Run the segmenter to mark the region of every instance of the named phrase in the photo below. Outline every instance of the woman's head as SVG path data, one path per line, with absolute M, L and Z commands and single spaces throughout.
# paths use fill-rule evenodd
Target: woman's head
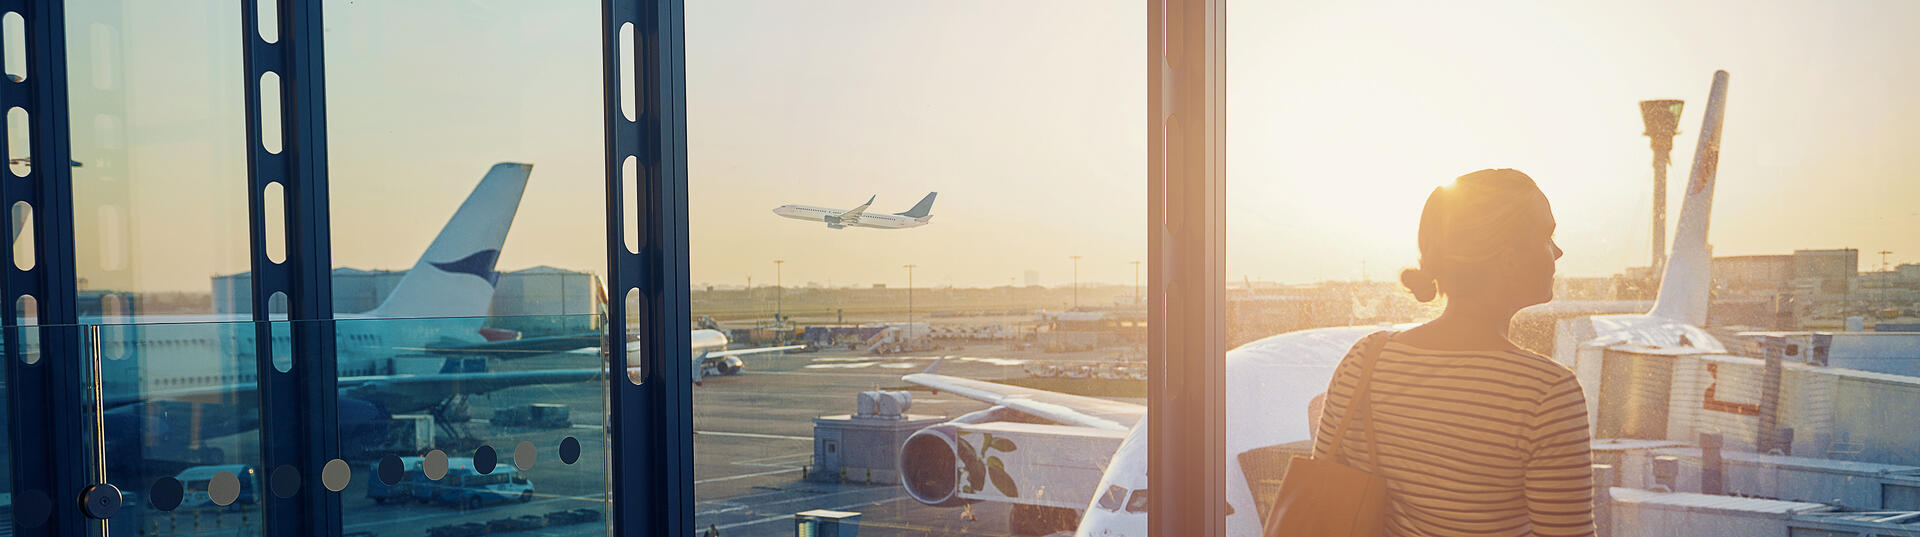
M 1529 176 L 1512 169 L 1488 169 L 1461 176 L 1452 183 L 1435 189 L 1427 200 L 1420 220 L 1418 243 L 1421 256 L 1419 268 L 1403 271 L 1401 280 L 1423 303 L 1442 293 L 1448 295 L 1451 303 L 1471 303 L 1481 306 L 1517 309 L 1551 300 L 1555 262 L 1563 253 L 1552 240 L 1555 223 L 1548 200 Z

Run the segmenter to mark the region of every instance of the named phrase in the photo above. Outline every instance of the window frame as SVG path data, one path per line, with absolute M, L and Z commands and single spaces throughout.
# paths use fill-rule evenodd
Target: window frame
M 643 367 L 645 380 L 636 387 L 623 375 L 608 375 L 611 521 L 615 536 L 682 535 L 693 532 L 692 430 L 689 362 L 677 358 L 689 346 L 684 0 L 602 0 L 608 274 L 610 297 L 641 292 L 639 364 L 628 363 L 629 353 L 612 353 L 609 368 Z M 1150 266 L 1149 379 L 1152 535 L 1224 535 L 1224 465 L 1223 356 L 1225 0 L 1148 0 Z M 293 325 L 294 369 L 275 373 L 267 324 L 256 335 L 262 380 L 261 450 L 267 467 L 290 466 L 311 477 L 339 453 L 332 328 L 321 0 L 269 0 L 275 3 L 277 40 L 260 38 L 257 1 L 241 2 L 247 90 L 249 214 L 255 320 L 268 321 L 269 296 L 284 291 Z M 88 452 L 82 405 L 82 351 L 69 334 L 77 324 L 71 172 L 64 166 L 42 166 L 23 179 L 0 180 L 0 204 L 27 201 L 35 205 L 34 269 L 5 274 L 3 299 L 36 296 L 44 361 L 20 363 L 19 313 L 10 307 L 2 316 L 7 332 L 11 451 L 16 491 L 46 491 L 48 523 L 21 531 L 23 535 L 78 534 L 92 524 L 69 499 L 104 477 Z M 28 79 L 0 84 L 30 112 L 31 154 L 51 162 L 68 161 L 63 0 L 0 0 L 0 8 L 27 18 Z M 268 533 L 324 536 L 340 528 L 340 497 L 312 478 L 292 499 L 266 495 Z M 285 188 L 285 260 L 267 260 L 262 189 L 271 183 Z M 281 151 L 262 150 L 260 75 L 270 71 L 280 76 Z M 635 73 L 638 118 L 627 121 L 621 111 L 620 67 L 624 61 Z M 636 193 L 623 189 L 622 160 L 636 156 L 641 171 Z M 619 57 L 619 28 L 634 25 L 637 54 Z M 625 228 L 625 204 L 634 204 L 640 215 L 639 231 Z M 609 320 L 625 320 L 626 300 L 608 301 Z M 628 341 L 625 322 L 608 322 L 611 341 Z M 640 253 L 623 247 L 628 232 L 636 232 Z

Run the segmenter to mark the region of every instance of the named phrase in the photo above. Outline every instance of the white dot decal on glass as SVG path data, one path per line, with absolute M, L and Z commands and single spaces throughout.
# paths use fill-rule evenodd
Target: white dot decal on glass
M 523 471 L 530 470 L 534 465 L 536 461 L 536 451 L 532 442 L 528 441 L 522 441 L 516 446 L 514 454 L 514 465 L 519 469 Z
M 350 483 L 351 470 L 348 464 L 340 459 L 332 459 L 323 467 L 322 478 L 323 485 L 331 492 L 340 492 Z
M 428 479 L 437 481 L 443 478 L 447 473 L 449 466 L 449 462 L 445 453 L 441 450 L 435 449 L 427 453 L 424 458 L 422 464 L 422 469 L 425 475 Z
M 208 485 L 208 499 L 217 506 L 227 506 L 237 500 L 240 492 L 240 483 L 236 475 L 231 472 L 223 471 L 214 475 Z

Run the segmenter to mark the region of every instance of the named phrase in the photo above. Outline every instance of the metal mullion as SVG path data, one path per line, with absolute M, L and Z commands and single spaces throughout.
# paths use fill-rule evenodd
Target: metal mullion
M 321 4 L 316 0 L 276 0 L 278 41 L 270 44 L 259 37 L 258 2 L 241 1 L 247 123 L 252 302 L 261 418 L 261 450 L 269 480 L 281 466 L 290 466 L 301 476 L 299 493 L 289 498 L 261 494 L 266 535 L 338 536 L 341 528 L 339 496 L 325 489 L 320 478 L 325 464 L 338 456 L 337 376 L 331 320 L 330 273 L 331 268 L 324 121 L 324 84 L 321 33 Z M 276 155 L 264 149 L 260 81 L 267 71 L 278 74 L 282 149 Z M 292 367 L 284 374 L 273 366 L 271 299 L 275 292 L 286 295 L 291 336 Z M 275 181 L 281 185 L 285 259 L 275 264 L 266 253 L 268 227 L 265 188 Z
M 640 511 L 646 507 L 638 491 L 645 488 L 640 467 L 645 450 L 639 447 L 640 432 L 646 425 L 646 407 L 641 403 L 637 388 L 631 386 L 625 372 L 629 368 L 627 357 L 626 295 L 637 280 L 626 273 L 638 264 L 638 258 L 625 248 L 625 203 L 632 203 L 624 189 L 624 159 L 638 153 L 637 124 L 627 121 L 621 111 L 621 91 L 619 37 L 620 28 L 627 24 L 640 25 L 634 16 L 636 0 L 605 0 L 603 4 L 603 114 L 605 144 L 607 252 L 609 265 L 606 330 L 608 416 L 606 420 L 609 473 L 610 520 L 615 537 L 643 535 L 646 527 Z
M 95 482 L 99 468 L 94 464 L 97 446 L 89 445 L 85 424 L 95 422 L 84 414 L 82 384 L 89 356 L 83 353 L 79 339 L 74 250 L 71 155 L 66 126 L 68 118 L 63 4 L 57 0 L 12 0 L 0 3 L 0 8 L 21 14 L 25 23 L 27 78 L 23 83 L 6 82 L 5 109 L 19 107 L 29 115 L 29 157 L 38 162 L 23 179 L 7 176 L 0 180 L 0 201 L 10 213 L 14 204 L 25 200 L 32 208 L 35 265 L 27 270 L 16 269 L 10 245 L 0 259 L 5 264 L 4 315 L 9 405 L 15 530 L 17 535 L 77 535 L 100 524 L 91 522 L 79 511 L 76 500 L 82 488 Z M 31 365 L 23 363 L 18 299 L 30 293 L 36 300 L 41 359 Z
M 1150 298 L 1149 307 L 1149 533 L 1156 536 L 1224 536 L 1226 503 L 1224 290 L 1225 134 L 1225 0 L 1150 0 L 1148 19 L 1148 142 Z
M 640 217 L 647 229 L 642 244 L 648 286 L 641 289 L 649 308 L 645 336 L 649 349 L 649 367 L 659 371 L 658 380 L 646 389 L 648 407 L 657 409 L 651 431 L 653 455 L 657 460 L 653 503 L 659 511 L 657 521 L 667 535 L 685 535 L 693 532 L 694 495 L 693 474 L 692 366 L 689 359 L 691 322 L 690 309 L 689 244 L 686 153 L 684 4 L 679 0 L 655 0 L 646 14 L 652 18 L 638 37 L 646 69 L 637 72 L 645 88 L 639 109 L 643 126 L 652 138 L 641 143 L 653 151 L 651 162 L 643 155 L 640 168 L 648 171 L 639 182 L 649 195 Z
M 610 291 L 608 304 L 610 440 L 614 535 L 622 536 L 692 534 L 692 435 L 689 346 L 685 137 L 683 5 L 680 0 L 607 0 L 603 7 L 603 64 L 607 158 L 607 212 Z M 641 386 L 632 386 L 623 371 L 628 367 L 626 295 L 631 288 L 640 292 L 640 361 L 645 375 Z M 620 62 L 630 62 L 635 73 L 636 121 L 627 121 L 621 111 Z M 635 202 L 641 225 L 638 254 L 626 250 L 624 207 Z M 619 57 L 619 31 L 624 24 L 633 24 L 636 58 Z M 626 191 L 622 175 L 626 157 L 636 158 L 637 188 L 647 195 Z

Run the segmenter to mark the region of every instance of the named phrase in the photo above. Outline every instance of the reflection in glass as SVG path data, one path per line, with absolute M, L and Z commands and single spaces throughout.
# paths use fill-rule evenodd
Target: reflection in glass
M 342 491 L 346 529 L 430 533 L 470 525 L 548 528 L 551 535 L 596 535 L 604 533 L 606 476 L 602 457 L 606 369 L 597 332 L 569 336 L 486 340 L 468 337 L 479 327 L 508 321 L 547 326 L 599 326 L 602 321 L 589 315 L 510 318 L 353 319 L 334 322 L 340 353 L 340 431 L 344 458 L 353 474 Z M 581 458 L 582 465 L 550 462 L 565 457 L 562 439 L 573 439 L 576 458 L 583 451 L 597 456 Z
M 605 164 L 601 118 L 599 8 L 586 2 L 530 9 L 508 4 L 453 2 L 365 3 L 324 1 L 326 23 L 328 165 L 337 312 L 388 317 L 597 314 L 599 273 L 605 269 Z M 414 293 L 407 308 L 373 302 L 371 296 L 418 283 L 435 298 Z M 488 297 L 551 295 L 554 300 L 510 310 L 518 301 L 502 298 L 490 308 Z M 533 334 L 525 327 L 498 327 Z
M 258 449 L 259 399 L 252 323 L 198 323 L 89 325 L 82 332 L 82 345 L 94 370 L 100 372 L 101 414 L 94 417 L 103 433 L 106 480 L 126 492 L 126 506 L 109 522 L 117 531 L 150 534 L 206 531 L 216 527 L 257 534 L 262 495 L 267 493 L 266 469 L 262 467 Z M 120 357 L 108 356 L 105 349 L 119 349 Z
M 166 316 L 223 314 L 238 318 L 238 311 L 215 307 L 208 276 L 244 272 L 249 266 L 246 190 L 246 152 L 240 40 L 230 38 L 241 30 L 231 5 L 168 5 L 140 2 L 107 1 L 76 3 L 65 9 L 69 110 L 73 181 L 75 250 L 82 318 L 102 319 L 101 297 L 118 294 L 128 299 L 109 322 L 142 322 Z M 228 289 L 227 302 L 250 302 L 248 288 Z
M 602 428 L 607 374 L 603 346 L 606 168 L 601 120 L 599 5 L 568 2 L 531 10 L 519 5 L 463 2 L 374 3 L 330 0 L 323 2 L 326 24 L 328 164 L 333 248 L 334 331 L 340 354 L 340 427 L 343 447 L 359 439 L 342 457 L 351 476 L 342 492 L 344 530 L 417 535 L 526 532 L 550 535 L 600 535 L 606 532 L 605 434 Z M 576 436 L 583 464 L 559 464 L 559 449 L 563 438 Z
M 158 535 L 189 530 L 187 523 L 245 533 L 258 532 L 260 495 L 279 492 L 284 481 L 315 479 L 343 496 L 349 532 L 377 526 L 423 535 L 439 527 L 502 520 L 540 520 L 568 535 L 603 534 L 605 478 L 600 427 L 606 375 L 598 337 L 460 342 L 456 336 L 488 322 L 486 318 L 460 319 L 357 319 L 332 322 L 337 341 L 341 465 L 330 464 L 322 476 L 289 476 L 261 467 L 258 455 L 259 423 L 255 347 L 258 323 L 194 323 L 99 326 L 87 331 L 82 348 L 124 347 L 131 354 L 102 369 L 102 394 L 108 480 L 138 499 L 113 519 L 116 526 Z M 598 319 L 553 317 L 517 320 L 535 324 L 599 326 Z M 287 321 L 275 321 L 274 349 L 289 347 Z M 508 446 L 512 460 L 495 465 L 492 446 Z M 438 453 L 437 469 L 424 467 Z M 580 464 L 549 462 L 572 458 Z

